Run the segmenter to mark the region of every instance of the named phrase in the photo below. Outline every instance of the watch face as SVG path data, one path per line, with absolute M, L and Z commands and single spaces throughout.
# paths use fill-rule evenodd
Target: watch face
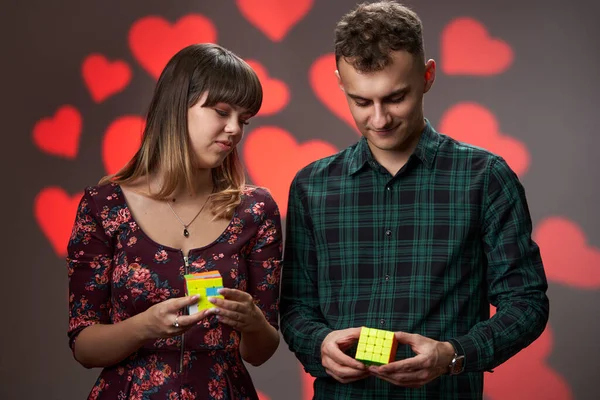
M 462 354 L 461 356 L 457 356 L 453 361 L 451 368 L 451 374 L 458 374 L 462 372 L 464 368 L 464 357 Z

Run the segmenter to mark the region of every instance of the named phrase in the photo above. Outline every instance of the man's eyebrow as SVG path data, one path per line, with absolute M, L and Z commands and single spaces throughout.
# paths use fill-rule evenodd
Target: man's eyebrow
M 386 95 L 383 99 L 386 100 L 401 95 L 405 93 L 409 90 L 409 87 L 404 87 L 399 89 L 398 89 Z M 370 101 L 370 99 L 364 98 L 355 94 L 350 93 L 346 92 L 349 97 L 355 100 L 364 101 Z

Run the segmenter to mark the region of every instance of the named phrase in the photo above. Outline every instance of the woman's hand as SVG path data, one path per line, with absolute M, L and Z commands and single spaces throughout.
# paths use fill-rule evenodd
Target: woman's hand
M 192 315 L 180 315 L 183 308 L 197 303 L 199 296 L 194 296 L 169 299 L 154 305 L 141 314 L 143 317 L 143 326 L 145 327 L 147 339 L 167 338 L 180 335 L 194 326 L 200 321 L 211 313 L 212 309 L 201 311 Z
M 265 316 L 254 303 L 252 296 L 249 293 L 235 289 L 222 288 L 218 292 L 223 295 L 224 299 L 214 297 L 208 300 L 218 308 L 211 309 L 210 312 L 216 314 L 219 321 L 230 326 L 243 333 L 250 333 L 260 331 L 264 327 L 267 322 Z

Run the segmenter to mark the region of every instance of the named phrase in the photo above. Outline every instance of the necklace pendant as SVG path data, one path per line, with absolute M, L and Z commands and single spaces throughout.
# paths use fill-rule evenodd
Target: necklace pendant
M 184 227 L 183 234 L 186 238 L 189 237 L 189 232 L 186 227 L 185 229 Z

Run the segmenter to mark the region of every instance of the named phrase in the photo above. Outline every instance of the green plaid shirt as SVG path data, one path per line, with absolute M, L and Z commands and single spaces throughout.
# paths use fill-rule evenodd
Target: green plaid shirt
M 528 345 L 542 333 L 548 318 L 547 284 L 538 247 L 531 239 L 532 225 L 522 185 L 503 159 L 484 150 L 458 142 L 435 131 L 428 123 L 415 150 L 404 167 L 394 177 L 375 161 L 364 138 L 342 152 L 311 164 L 299 172 L 291 185 L 287 219 L 287 233 L 282 282 L 281 325 L 283 336 L 306 370 L 315 377 L 315 399 L 482 399 L 483 371 L 492 369 Z M 442 341 L 450 341 L 465 358 L 465 373 L 454 376 L 444 375 L 419 389 L 397 387 L 373 376 L 350 384 L 341 384 L 328 376 L 321 364 L 320 347 L 325 336 L 333 330 L 361 326 L 414 333 Z M 401 344 L 397 352 L 396 360 L 415 356 L 409 347 Z M 498 309 L 490 319 L 490 303 Z

